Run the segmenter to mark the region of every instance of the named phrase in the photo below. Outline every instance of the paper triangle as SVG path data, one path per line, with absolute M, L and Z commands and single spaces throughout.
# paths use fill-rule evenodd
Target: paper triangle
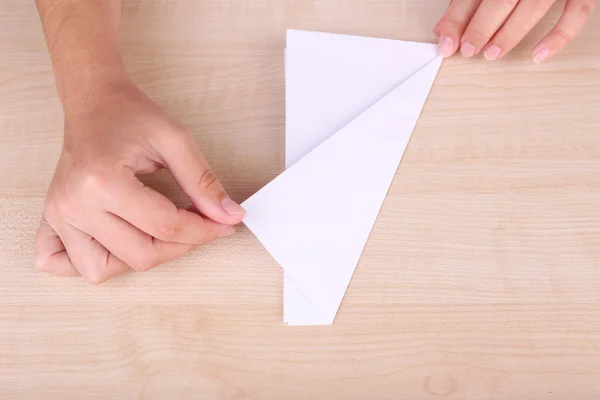
M 319 32 L 287 30 L 286 66 L 286 168 L 291 165 L 319 144 L 394 87 L 438 55 L 436 45 L 432 44 Z M 303 324 L 319 325 L 328 323 L 293 281 L 283 273 L 284 321 L 290 324 Z M 288 72 L 287 53 L 289 48 L 293 54 L 292 67 Z M 347 98 L 344 93 L 351 93 Z M 297 64 L 299 57 L 302 62 Z
M 413 74 L 438 56 L 437 45 L 434 44 L 308 31 L 287 30 L 285 71 L 286 81 L 286 168 L 293 164 Z
M 301 291 L 320 312 L 320 322 L 332 323 L 374 223 L 441 63 L 439 56 L 426 65 L 411 77 L 322 143 L 242 204 L 247 211 L 244 221 Z M 291 53 L 287 51 L 288 62 Z

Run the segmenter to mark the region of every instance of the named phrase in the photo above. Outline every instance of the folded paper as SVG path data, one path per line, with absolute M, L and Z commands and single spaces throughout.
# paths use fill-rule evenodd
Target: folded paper
M 247 211 L 244 222 L 284 270 L 284 321 L 290 325 L 327 325 L 333 322 L 356 267 L 441 64 L 435 45 L 429 44 L 335 34 L 288 30 L 285 54 L 286 88 L 286 170 L 242 204 Z

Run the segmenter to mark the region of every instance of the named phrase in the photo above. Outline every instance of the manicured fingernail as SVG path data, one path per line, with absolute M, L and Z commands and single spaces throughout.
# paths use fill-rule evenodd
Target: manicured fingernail
M 226 237 L 232 235 L 235 231 L 235 230 L 232 226 L 226 225 L 222 225 L 220 226 L 219 237 Z
M 550 55 L 550 51 L 546 48 L 541 48 L 534 53 L 533 58 L 534 62 L 538 64 L 542 63 L 548 59 Z
M 486 48 L 484 55 L 485 59 L 489 61 L 493 61 L 497 60 L 500 56 L 501 52 L 501 50 L 497 45 L 493 44 Z
M 244 214 L 245 210 L 238 204 L 228 197 L 226 197 L 222 199 L 221 204 L 224 210 L 230 214 L 233 215 L 237 215 Z
M 464 41 L 461 45 L 461 52 L 462 56 L 469 58 L 474 56 L 476 50 L 474 46 L 468 42 Z
M 444 37 L 440 40 L 439 47 L 439 51 L 440 53 L 444 58 L 449 57 L 453 54 L 454 50 L 454 44 L 453 40 L 449 37 Z

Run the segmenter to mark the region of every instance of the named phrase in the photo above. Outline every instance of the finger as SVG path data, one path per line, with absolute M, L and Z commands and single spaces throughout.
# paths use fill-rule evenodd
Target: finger
M 129 269 L 125 263 L 112 254 L 94 238 L 74 227 L 65 223 L 55 224 L 56 230 L 64 244 L 73 265 L 86 280 L 93 284 L 97 285 L 121 274 Z
M 470 57 L 479 53 L 497 31 L 504 23 L 518 4 L 520 0 L 483 0 L 481 4 L 466 29 L 462 38 L 461 47 L 461 53 L 466 57 Z M 500 56 L 500 52 L 497 47 L 489 46 L 484 54 L 485 58 L 489 60 L 495 60 Z
M 221 237 L 233 233 L 234 229 L 231 225 L 215 226 L 214 222 L 203 218 L 197 213 L 178 208 L 166 197 L 141 183 L 131 170 L 125 170 L 121 179 L 115 179 L 111 184 L 111 191 L 112 195 L 108 197 L 108 202 L 105 206 L 106 210 L 116 215 L 147 234 L 162 241 L 195 244 L 205 243 L 208 236 L 214 236 L 213 230 L 218 230 Z
M 166 242 L 151 237 L 117 216 L 104 212 L 91 220 L 88 228 L 90 233 L 109 251 L 136 271 L 146 271 L 164 263 L 179 257 L 192 249 L 194 245 L 190 244 Z M 219 228 L 206 231 L 205 242 L 213 240 L 219 236 Z M 214 225 L 219 225 L 212 221 Z
M 433 30 L 434 34 L 438 37 L 440 36 L 441 32 L 441 26 L 443 22 L 445 19 L 443 16 L 442 19 L 439 20 L 439 22 L 437 22 Z
M 220 223 L 232 225 L 239 223 L 243 218 L 245 212 L 242 207 L 229 198 L 221 183 L 211 169 L 207 161 L 198 148 L 191 134 L 181 135 L 182 140 L 171 140 L 158 144 L 156 148 L 166 166 L 170 171 L 181 188 L 191 201 L 202 214 L 215 221 Z
M 439 38 L 441 31 L 441 26 L 448 12 L 450 6 L 454 0 L 450 0 L 449 3 L 448 7 L 442 16 L 439 20 L 434 27 L 433 31 Z
M 444 57 L 448 57 L 454 54 L 459 47 L 460 39 L 463 33 L 480 4 L 482 0 L 455 0 L 450 5 L 438 29 L 440 38 L 439 47 L 440 54 Z
M 596 2 L 595 0 L 568 0 L 565 6 L 564 12 L 554 28 L 548 34 L 535 48 L 533 52 L 533 58 L 536 63 L 541 63 L 548 60 L 559 52 L 576 37 L 586 23 L 590 18 L 594 10 Z
M 487 45 L 488 48 L 494 46 L 500 50 L 498 58 L 500 58 L 512 50 L 535 26 L 549 10 L 556 0 L 522 0 L 517 6 L 509 18 Z M 493 49 L 487 52 L 493 52 Z
M 80 275 L 76 268 L 72 263 L 68 255 L 64 245 L 57 233 L 54 231 L 44 217 L 41 221 L 36 234 L 34 247 L 35 251 L 35 266 L 42 271 L 61 276 L 76 276 Z

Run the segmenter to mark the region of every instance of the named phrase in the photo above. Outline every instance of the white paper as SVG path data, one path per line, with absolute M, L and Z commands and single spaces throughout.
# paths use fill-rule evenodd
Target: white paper
M 286 79 L 286 167 L 290 166 L 362 112 L 429 62 L 438 57 L 437 45 L 432 44 L 306 31 L 288 30 L 285 67 Z M 288 63 L 287 55 L 290 51 L 295 59 Z
M 284 321 L 291 325 L 319 325 L 332 323 L 366 242 L 441 63 L 435 45 L 311 32 L 289 31 L 286 57 L 286 171 L 242 204 L 248 211 L 244 221 L 284 270 Z
M 403 41 L 295 30 L 287 30 L 287 48 L 294 52 L 302 51 L 310 68 L 305 68 L 306 64 L 294 65 L 289 70 L 286 62 L 286 167 L 290 166 L 354 117 L 420 68 L 438 55 L 436 45 Z M 311 301 L 301 292 L 290 278 L 284 272 L 284 321 L 313 321 L 309 324 L 329 323 L 325 320 L 320 322 L 316 318 L 317 313 Z

